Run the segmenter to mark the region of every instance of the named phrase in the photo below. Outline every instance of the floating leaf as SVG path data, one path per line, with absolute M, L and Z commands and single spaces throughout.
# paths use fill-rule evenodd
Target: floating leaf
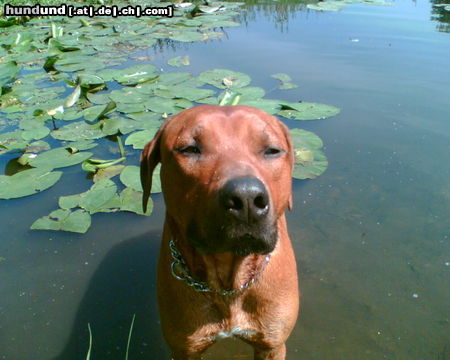
M 125 145 L 132 145 L 134 149 L 143 149 L 147 143 L 148 142 L 153 138 L 157 131 L 156 127 L 155 129 L 152 129 L 135 132 L 128 136 L 126 140 L 125 141 Z
M 279 115 L 290 119 L 299 120 L 310 120 L 321 119 L 337 115 L 341 110 L 331 105 L 317 103 L 303 102 L 298 103 L 282 103 L 282 110 L 278 112 Z
M 100 105 L 92 106 L 88 108 L 83 111 L 83 114 L 86 120 L 93 121 L 94 121 L 102 117 L 111 112 L 116 108 L 116 104 L 114 101 L 110 101 L 108 104 L 104 105 Z
M 17 198 L 35 194 L 52 186 L 60 179 L 62 172 L 56 171 L 52 172 L 51 169 L 45 168 L 41 168 L 37 169 L 31 169 L 22 171 L 10 176 L 0 175 L 0 199 L 4 199 Z
M 117 75 L 114 75 L 114 79 L 120 83 L 124 85 L 133 85 L 142 83 L 152 79 L 155 79 L 159 76 L 155 74 L 157 69 L 154 65 L 148 64 L 142 65 L 136 65 L 125 69 L 121 69 Z
M 28 144 L 28 142 L 23 139 L 22 136 L 23 131 L 21 130 L 15 130 L 17 131 L 8 132 L 1 134 L 0 135 L 0 154 L 8 151 L 13 150 L 25 148 Z
M 109 179 L 121 173 L 122 171 L 125 167 L 124 165 L 116 165 L 105 168 L 99 169 L 95 174 L 93 178 L 94 182 L 98 182 L 105 179 Z
M 143 212 L 142 205 L 142 199 L 143 193 L 130 188 L 125 188 L 120 194 L 120 200 L 121 204 L 120 209 L 122 211 L 128 211 L 143 215 L 147 215 L 147 216 L 151 214 L 153 209 L 153 202 L 149 197 L 149 200 L 146 213 Z
M 295 160 L 293 173 L 293 177 L 299 179 L 305 179 L 307 178 L 312 179 L 322 174 L 328 166 L 328 162 L 326 156 L 319 150 L 323 145 L 322 141 L 315 133 L 301 129 L 291 129 L 290 131 L 294 148 L 294 158 Z
M 185 86 L 181 85 L 174 85 L 172 86 L 162 86 L 154 91 L 154 94 L 163 98 L 171 99 L 174 98 L 183 98 L 191 101 L 195 101 L 201 99 L 214 95 L 216 93 L 212 90 L 208 89 L 203 89 L 192 87 Z
M 251 78 L 246 74 L 225 69 L 215 69 L 203 72 L 199 75 L 199 79 L 204 82 L 219 88 L 240 88 L 246 86 L 251 82 Z
M 104 179 L 95 183 L 88 191 L 78 194 L 67 196 L 63 196 L 59 198 L 59 206 L 63 209 L 71 209 L 77 207 L 84 209 L 89 212 L 94 213 L 106 203 L 112 199 L 116 193 L 117 188 L 113 181 L 108 179 Z
M 81 233 L 85 233 L 89 228 L 91 224 L 91 219 L 90 214 L 82 210 L 77 210 L 73 212 L 69 210 L 63 209 L 59 209 L 52 212 L 47 216 L 45 216 L 37 220 L 31 225 L 31 229 L 40 230 L 59 230 L 71 232 Z
M 281 83 L 279 87 L 279 89 L 290 89 L 298 87 L 298 86 L 292 83 L 292 80 L 289 75 L 288 75 L 284 73 L 277 73 L 270 76 L 272 77 L 279 80 Z
M 280 110 L 281 106 L 279 101 L 277 100 L 266 99 L 248 100 L 241 99 L 239 102 L 239 105 L 245 105 L 255 107 L 267 112 L 267 113 L 271 114 L 275 114 L 276 113 Z
M 187 66 L 191 64 L 190 63 L 189 56 L 178 56 L 168 60 L 168 64 L 175 67 Z
M 302 164 L 298 163 L 294 164 L 293 177 L 299 179 L 313 179 L 320 175 L 327 169 L 328 165 L 328 161 L 326 157 L 322 152 L 318 150 L 313 150 L 314 157 L 314 161 L 311 163 Z
M 61 140 L 75 141 L 83 139 L 96 139 L 100 138 L 104 136 L 100 128 L 100 124 L 89 124 L 84 121 L 79 121 L 64 126 L 58 129 L 51 132 L 51 136 L 56 139 Z
M 37 119 L 32 118 L 30 119 L 25 119 L 20 121 L 20 128 L 24 130 L 21 135 L 23 139 L 28 141 L 31 140 L 37 140 L 46 137 L 50 133 L 50 129 Z
M 127 187 L 132 189 L 136 191 L 142 192 L 142 189 L 140 177 L 140 168 L 137 166 L 126 166 L 122 172 L 120 176 L 120 181 Z M 160 169 L 160 165 L 158 165 L 153 172 L 151 193 L 157 193 L 161 192 Z
M 71 166 L 82 162 L 92 156 L 92 152 L 77 152 L 73 153 L 69 148 L 64 147 L 60 147 L 40 153 L 35 157 L 28 160 L 28 162 L 31 166 L 36 167 L 51 168 L 51 169 Z
M 0 95 L 2 94 L 1 89 L 4 85 L 10 82 L 15 79 L 18 74 L 19 74 L 20 68 L 18 67 L 16 62 L 11 61 L 0 65 Z

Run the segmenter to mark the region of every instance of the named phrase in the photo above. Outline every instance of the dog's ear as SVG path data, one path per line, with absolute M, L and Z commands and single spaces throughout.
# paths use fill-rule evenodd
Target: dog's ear
M 143 190 L 143 194 L 142 203 L 144 214 L 147 210 L 148 199 L 150 195 L 152 184 L 152 180 L 153 172 L 158 163 L 161 162 L 161 153 L 160 149 L 161 137 L 163 132 L 164 124 L 157 132 L 154 137 L 151 141 L 147 143 L 142 152 L 140 158 L 140 177 Z
M 281 126 L 284 133 L 285 138 L 288 145 L 288 149 L 290 161 L 291 169 L 291 177 L 294 167 L 294 150 L 291 135 L 288 127 L 280 121 Z M 293 196 L 292 189 L 291 187 L 288 203 L 288 209 L 291 211 L 293 208 Z

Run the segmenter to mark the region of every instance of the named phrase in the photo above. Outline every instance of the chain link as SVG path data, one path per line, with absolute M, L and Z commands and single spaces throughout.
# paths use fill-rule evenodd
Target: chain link
M 169 245 L 170 250 L 173 261 L 171 264 L 171 269 L 172 275 L 176 278 L 185 282 L 188 286 L 192 287 L 195 291 L 202 292 L 214 292 L 224 296 L 229 295 L 235 294 L 240 291 L 243 291 L 248 288 L 257 281 L 262 272 L 260 272 L 249 281 L 243 285 L 239 289 L 221 290 L 215 290 L 210 288 L 206 282 L 199 281 L 194 279 L 189 273 L 188 267 L 185 262 L 177 248 L 173 240 L 171 238 Z M 265 257 L 266 262 L 264 266 L 266 266 L 270 259 L 270 254 Z

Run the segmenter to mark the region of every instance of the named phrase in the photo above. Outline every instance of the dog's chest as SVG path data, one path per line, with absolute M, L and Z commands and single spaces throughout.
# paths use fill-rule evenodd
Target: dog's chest
M 248 339 L 252 337 L 252 336 L 256 334 L 256 330 L 247 329 L 243 329 L 240 327 L 236 326 L 231 329 L 231 331 L 221 331 L 213 335 L 214 339 L 215 340 L 219 340 L 235 336 L 236 337 L 242 339 Z

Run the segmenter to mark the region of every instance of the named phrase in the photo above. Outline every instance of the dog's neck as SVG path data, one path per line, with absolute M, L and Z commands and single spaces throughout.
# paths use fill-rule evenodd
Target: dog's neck
M 270 259 L 270 255 L 251 254 L 245 257 L 237 256 L 231 252 L 227 252 L 216 254 L 203 254 L 198 251 L 177 231 L 173 231 L 176 227 L 172 226 L 166 227 L 165 231 L 172 231 L 167 238 L 171 239 L 172 245 L 184 263 L 190 276 L 198 282 L 205 283 L 214 292 L 223 294 L 243 290 L 247 288 L 257 280 L 261 275 Z M 172 256 L 174 258 L 174 252 L 171 248 Z

